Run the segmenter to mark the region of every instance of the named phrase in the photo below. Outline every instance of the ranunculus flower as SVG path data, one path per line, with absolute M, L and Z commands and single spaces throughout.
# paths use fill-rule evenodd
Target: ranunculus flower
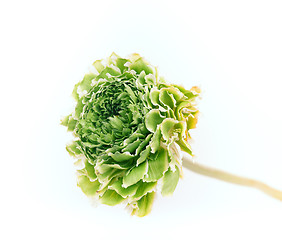
M 99 200 L 102 204 L 113 205 L 124 203 L 131 209 L 133 215 L 144 216 L 151 211 L 156 191 L 160 189 L 162 196 L 171 195 L 174 191 L 182 174 L 182 166 L 200 174 L 236 184 L 256 188 L 273 197 L 282 200 L 282 192 L 271 187 L 259 181 L 234 175 L 223 171 L 204 166 L 193 161 L 186 156 L 182 157 L 182 151 L 192 156 L 191 148 L 188 142 L 190 136 L 188 131 L 196 126 L 198 111 L 195 105 L 195 100 L 199 94 L 199 88 L 195 87 L 189 90 L 177 85 L 166 83 L 164 79 L 160 77 L 156 68 L 152 66 L 137 54 L 133 54 L 127 59 L 121 58 L 114 53 L 106 60 L 98 60 L 93 63 L 95 71 L 85 75 L 82 81 L 75 85 L 73 92 L 73 96 L 77 103 L 74 112 L 63 119 L 62 123 L 73 133 L 75 140 L 65 148 L 77 160 L 77 164 L 82 166 L 78 171 L 78 185 L 87 196 Z
M 85 75 L 82 81 L 75 85 L 73 96 L 77 102 L 74 112 L 62 120 L 62 124 L 68 127 L 68 130 L 73 132 L 76 139 L 67 146 L 67 151 L 77 159 L 79 163 L 83 163 L 83 168 L 78 170 L 78 185 L 87 196 L 99 199 L 102 204 L 115 205 L 121 203 L 125 203 L 132 209 L 132 213 L 141 216 L 148 214 L 151 210 L 158 184 L 163 195 L 171 195 L 176 188 L 179 178 L 182 174 L 182 159 L 181 150 L 191 154 L 191 149 L 188 143 L 190 129 L 195 127 L 198 111 L 195 107 L 195 99 L 199 93 L 199 89 L 195 87 L 189 90 L 177 85 L 166 83 L 164 79 L 158 76 L 158 70 L 137 54 L 133 54 L 127 59 L 121 58 L 114 53 L 106 61 L 100 60 L 93 62 L 96 72 Z

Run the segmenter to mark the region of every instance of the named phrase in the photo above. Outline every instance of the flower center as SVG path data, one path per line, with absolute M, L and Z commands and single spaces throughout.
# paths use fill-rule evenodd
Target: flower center
M 135 84 L 135 79 L 128 80 L 116 79 L 112 81 L 103 82 L 97 86 L 96 91 L 92 93 L 87 104 L 84 109 L 83 119 L 80 121 L 80 125 L 78 133 L 81 140 L 91 153 L 92 154 L 97 155 L 102 154 L 97 150 L 102 149 L 108 149 L 115 146 L 121 146 L 122 142 L 136 130 L 140 124 L 144 124 L 144 105 L 142 101 L 142 96 Z

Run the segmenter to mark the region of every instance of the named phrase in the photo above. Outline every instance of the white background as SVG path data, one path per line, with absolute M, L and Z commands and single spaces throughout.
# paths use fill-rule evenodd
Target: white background
M 0 239 L 204 239 L 282 239 L 282 203 L 269 197 L 258 191 L 221 182 L 186 171 L 184 179 L 180 181 L 173 197 L 163 198 L 158 195 L 151 214 L 143 218 L 131 217 L 121 206 L 113 207 L 103 206 L 93 207 L 77 187 L 73 162 L 65 150 L 65 145 L 72 137 L 59 123 L 60 118 L 70 112 L 74 106 L 71 96 L 73 85 L 80 80 L 94 60 L 107 57 L 114 51 L 122 57 L 137 51 L 153 64 L 158 66 L 160 72 L 168 81 L 181 84 L 188 88 L 198 84 L 203 90 L 202 99 L 199 103 L 201 114 L 197 129 L 191 131 L 196 161 L 234 173 L 263 181 L 282 190 L 282 138 L 281 90 L 282 72 L 282 1 L 265 0 L 209 1 L 100 1 L 58 1 L 0 1 L 0 19 L 1 129 L 1 163 L 0 174 L 1 194 L 0 203 Z

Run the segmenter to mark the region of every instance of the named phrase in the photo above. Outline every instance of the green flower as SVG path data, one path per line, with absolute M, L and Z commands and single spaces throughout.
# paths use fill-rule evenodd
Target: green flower
M 195 107 L 195 100 L 199 93 L 199 89 L 195 87 L 189 90 L 177 85 L 166 83 L 164 79 L 158 75 L 158 70 L 137 54 L 133 54 L 127 59 L 121 58 L 114 53 L 106 60 L 99 60 L 92 63 L 96 71 L 85 75 L 82 81 L 75 85 L 73 92 L 73 96 L 77 103 L 74 112 L 63 119 L 61 123 L 71 131 L 76 139 L 65 148 L 83 167 L 78 170 L 78 185 L 85 194 L 91 198 L 98 199 L 101 203 L 113 206 L 120 203 L 124 203 L 131 209 L 133 214 L 141 217 L 147 215 L 151 210 L 156 191 L 160 188 L 163 196 L 172 195 L 182 174 L 182 157 L 181 150 L 192 155 L 191 147 L 188 143 L 189 135 L 189 129 L 194 128 L 196 124 L 198 111 Z

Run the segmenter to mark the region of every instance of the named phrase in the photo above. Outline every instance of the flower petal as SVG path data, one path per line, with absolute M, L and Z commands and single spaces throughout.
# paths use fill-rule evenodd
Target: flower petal
M 136 183 L 141 179 L 142 179 L 147 172 L 148 168 L 148 163 L 147 161 L 134 168 L 124 176 L 123 181 L 123 187 L 127 188 L 128 187 Z
M 140 217 L 142 217 L 147 215 L 151 212 L 153 203 L 154 202 L 155 192 L 151 192 L 149 193 L 148 193 L 139 200 L 137 202 L 137 208 L 133 210 L 132 215 L 134 214 Z
M 131 153 L 134 152 L 141 143 L 141 141 L 142 140 L 138 139 L 132 143 L 128 144 L 122 151 L 122 152 L 126 152 L 126 151 Z
M 147 65 L 149 64 L 145 62 L 144 59 L 140 57 L 139 59 L 138 59 L 130 65 L 130 69 L 135 70 L 139 75 L 143 70 L 147 74 L 153 73 L 153 72 L 152 68 Z
M 102 70 L 106 67 L 102 64 L 102 60 L 96 60 L 92 65 L 95 67 L 98 72 L 98 73 L 102 72 Z
M 143 150 L 140 154 L 140 156 L 137 161 L 136 166 L 137 166 L 144 162 L 148 157 L 151 151 L 151 150 L 150 146 L 147 146 L 145 150 Z
M 119 179 L 119 180 L 115 182 L 110 186 L 109 185 L 109 189 L 115 190 L 118 194 L 125 198 L 134 194 L 135 194 L 138 187 L 138 185 L 133 185 L 126 188 L 125 189 L 122 185 L 122 178 Z
M 161 192 L 163 196 L 167 196 L 172 195 L 178 183 L 179 179 L 179 170 L 177 166 L 176 169 L 174 172 L 170 169 L 166 172 L 163 179 L 163 183 Z
M 136 192 L 135 195 L 133 195 L 132 199 L 138 199 L 143 196 L 149 192 L 153 191 L 153 188 L 154 190 L 157 184 L 157 182 L 148 182 L 150 183 L 144 182 L 140 182 L 140 183 Z
M 100 185 L 100 184 L 97 180 L 93 182 L 90 181 L 88 177 L 84 175 L 80 175 L 79 177 L 78 175 L 78 185 L 84 193 L 86 195 L 90 197 L 92 197 L 96 195 L 96 191 L 97 191 Z
M 118 204 L 122 202 L 123 200 L 124 202 L 124 198 L 115 191 L 113 190 L 108 189 L 102 196 L 100 199 L 101 201 L 101 203 L 111 206 L 117 205 Z
M 164 139 L 164 140 L 169 141 L 170 137 L 172 136 L 175 124 L 179 123 L 178 122 L 177 120 L 170 118 L 166 118 L 162 123 L 160 126 L 161 132 Z
M 144 181 L 149 182 L 151 182 L 156 181 L 162 177 L 165 171 L 167 171 L 169 165 L 168 164 L 168 151 L 163 148 L 161 148 L 158 152 L 155 159 L 151 160 L 148 161 L 148 170 L 147 174 L 144 178 Z
M 156 131 L 157 127 L 165 118 L 162 116 L 161 115 L 159 110 L 155 109 L 152 109 L 145 117 L 145 122 L 146 128 L 150 131 L 154 133 Z
M 159 126 L 158 126 L 156 131 L 153 136 L 150 143 L 151 151 L 153 153 L 154 153 L 159 149 L 160 145 L 161 138 L 162 136 L 161 131 Z
M 176 105 L 176 101 L 171 94 L 168 93 L 166 89 L 161 89 L 159 96 L 160 102 L 169 107 L 172 109 L 174 109 Z
M 114 153 L 109 153 L 109 157 L 110 155 L 115 161 L 120 162 L 129 160 L 133 158 L 135 156 L 133 155 L 132 155 L 128 152 L 121 153 L 119 152 L 115 152 L 117 153 L 112 154 Z

